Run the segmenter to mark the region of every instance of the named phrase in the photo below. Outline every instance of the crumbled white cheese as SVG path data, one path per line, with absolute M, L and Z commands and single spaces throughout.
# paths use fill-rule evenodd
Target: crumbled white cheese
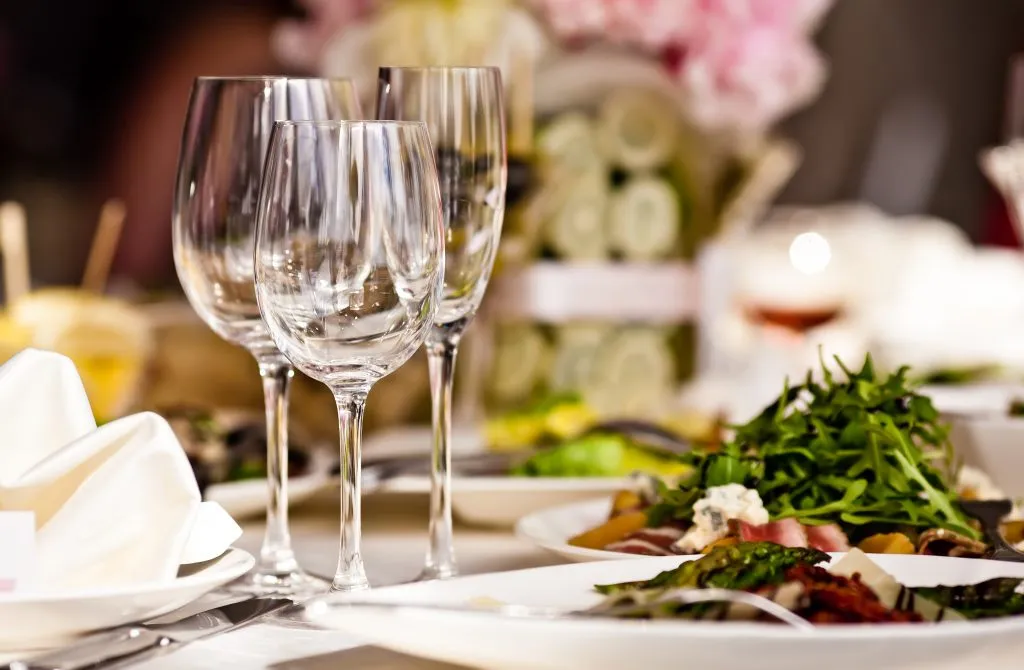
M 629 476 L 630 482 L 630 489 L 634 491 L 644 502 L 653 503 L 658 500 L 658 478 L 646 473 L 638 472 L 634 472 Z
M 702 550 L 710 544 L 723 538 L 728 534 L 728 521 L 733 520 L 743 521 L 755 525 L 768 524 L 769 516 L 756 490 L 749 489 L 739 484 L 724 485 L 707 489 L 706 496 L 694 504 L 694 525 L 672 546 L 681 553 L 695 553 Z

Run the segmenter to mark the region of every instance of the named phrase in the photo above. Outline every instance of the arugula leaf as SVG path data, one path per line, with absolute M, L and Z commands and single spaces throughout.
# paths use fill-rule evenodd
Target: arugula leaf
M 772 519 L 795 518 L 806 524 L 839 523 L 855 534 L 859 527 L 912 529 L 943 528 L 977 539 L 981 536 L 957 505 L 951 486 L 956 467 L 948 439 L 948 427 L 939 423 L 939 415 L 928 397 L 917 394 L 907 381 L 909 368 L 903 367 L 887 376 L 878 376 L 869 354 L 858 371 L 851 370 L 838 357 L 834 359 L 842 374 L 830 371 L 823 362 L 820 383 L 809 372 L 803 384 L 791 387 L 787 380 L 779 397 L 745 425 L 734 426 L 735 437 L 717 452 L 691 452 L 686 458 L 700 474 L 665 494 L 649 513 L 650 525 L 658 525 L 667 520 L 692 520 L 692 506 L 709 487 L 737 483 L 757 490 Z

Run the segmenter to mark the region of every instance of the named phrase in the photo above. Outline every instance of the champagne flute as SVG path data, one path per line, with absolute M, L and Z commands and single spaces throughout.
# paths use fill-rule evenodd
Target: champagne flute
M 173 247 L 177 272 L 187 298 L 202 319 L 223 339 L 246 348 L 256 358 L 263 383 L 266 404 L 268 502 L 266 531 L 256 569 L 231 588 L 249 594 L 300 597 L 326 592 L 329 582 L 302 571 L 291 548 L 288 523 L 287 464 L 288 445 L 287 412 L 292 367 L 274 345 L 258 311 L 253 280 L 253 250 L 259 187 L 271 131 L 276 120 L 294 118 L 328 119 L 361 117 L 354 86 L 347 80 L 278 77 L 202 78 L 194 81 L 183 136 L 173 206 Z
M 276 346 L 299 370 L 328 386 L 337 400 L 341 447 L 341 534 L 338 566 L 331 590 L 350 591 L 368 588 L 360 550 L 361 429 L 366 396 L 374 383 L 406 362 L 424 342 L 440 302 L 445 263 L 441 201 L 431 145 L 425 124 L 416 122 L 278 122 L 275 127 L 260 198 L 255 259 L 256 294 L 260 310 Z
M 491 67 L 386 67 L 379 69 L 378 119 L 418 120 L 426 122 L 435 150 L 446 232 L 444 296 L 426 343 L 431 384 L 433 437 L 429 534 L 429 546 L 422 580 L 450 578 L 458 573 L 453 544 L 451 500 L 451 411 L 454 370 L 459 341 L 480 305 L 494 264 L 503 220 L 507 174 L 503 85 L 499 69 Z

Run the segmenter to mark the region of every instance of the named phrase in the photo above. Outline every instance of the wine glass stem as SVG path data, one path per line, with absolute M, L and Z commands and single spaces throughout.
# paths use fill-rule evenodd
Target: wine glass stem
M 363 390 L 334 390 L 339 417 L 341 480 L 341 516 L 339 561 L 331 590 L 345 592 L 365 589 L 369 587 L 361 555 L 361 443 L 363 418 L 367 392 Z
M 429 579 L 443 579 L 457 574 L 457 568 L 453 544 L 453 527 L 451 497 L 451 421 L 454 374 L 458 343 L 446 337 L 427 343 L 427 350 L 432 402 L 433 447 L 431 466 L 431 484 L 429 530 L 429 545 L 423 577 Z
M 298 567 L 291 546 L 288 518 L 288 424 L 287 419 L 290 384 L 294 373 L 290 364 L 282 358 L 273 357 L 259 360 L 259 368 L 264 390 L 267 428 L 267 461 L 268 499 L 266 529 L 257 571 L 265 574 L 284 575 L 297 571 Z

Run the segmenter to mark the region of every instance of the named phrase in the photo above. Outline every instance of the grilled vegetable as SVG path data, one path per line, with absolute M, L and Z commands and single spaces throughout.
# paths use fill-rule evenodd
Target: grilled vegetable
M 912 589 L 915 594 L 952 609 L 969 619 L 982 619 L 1024 614 L 1024 594 L 1020 593 L 1023 580 L 1014 578 L 996 578 L 978 584 L 958 586 L 942 586 Z
M 668 588 L 708 588 L 713 587 L 742 590 L 765 585 L 776 585 L 782 582 L 786 571 L 796 565 L 815 565 L 829 560 L 829 554 L 814 549 L 804 548 L 790 548 L 770 543 L 747 543 L 716 547 L 700 559 L 683 563 L 675 569 L 663 572 L 646 581 L 595 586 L 600 593 L 611 594 L 627 590 L 661 589 Z
M 643 512 L 633 512 L 616 516 L 610 519 L 602 525 L 587 531 L 570 539 L 569 544 L 577 547 L 600 550 L 610 544 L 622 539 L 627 535 L 643 528 L 646 522 L 646 518 Z

